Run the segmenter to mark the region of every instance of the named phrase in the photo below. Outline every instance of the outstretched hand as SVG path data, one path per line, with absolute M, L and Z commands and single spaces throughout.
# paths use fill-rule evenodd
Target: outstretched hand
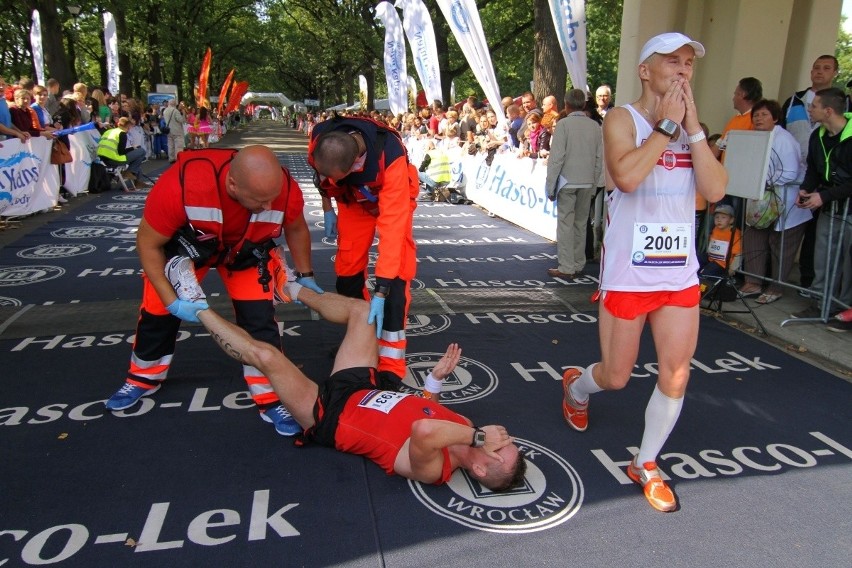
M 431 372 L 435 379 L 442 380 L 449 376 L 456 366 L 457 366 L 460 359 L 462 350 L 457 343 L 451 343 L 448 347 L 445 353 L 434 367 Z
M 485 433 L 485 444 L 482 448 L 488 456 L 496 459 L 502 463 L 504 462 L 503 457 L 497 453 L 501 449 L 513 443 L 514 439 L 508 433 L 505 427 L 497 425 L 490 425 L 481 428 Z

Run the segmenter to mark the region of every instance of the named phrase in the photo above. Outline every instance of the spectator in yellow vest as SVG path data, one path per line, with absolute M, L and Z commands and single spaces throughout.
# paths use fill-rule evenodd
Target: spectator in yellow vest
M 109 167 L 115 167 L 123 165 L 128 165 L 127 177 L 132 180 L 136 180 L 141 174 L 141 165 L 145 159 L 145 150 L 140 147 L 127 147 L 127 133 L 134 123 L 127 117 L 122 117 L 118 120 L 117 127 L 106 131 L 101 137 L 97 152 L 99 158 Z M 142 182 L 141 186 L 149 186 L 150 182 Z

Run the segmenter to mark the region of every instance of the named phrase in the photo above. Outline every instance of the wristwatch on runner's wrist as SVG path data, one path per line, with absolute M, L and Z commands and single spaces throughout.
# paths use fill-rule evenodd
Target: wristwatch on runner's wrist
M 675 122 L 667 118 L 663 118 L 656 123 L 654 127 L 654 131 L 664 134 L 673 140 L 679 136 L 680 126 Z
M 473 439 L 472 437 L 471 447 L 478 448 L 483 447 L 485 444 L 486 435 L 485 431 L 478 427 L 474 427 Z

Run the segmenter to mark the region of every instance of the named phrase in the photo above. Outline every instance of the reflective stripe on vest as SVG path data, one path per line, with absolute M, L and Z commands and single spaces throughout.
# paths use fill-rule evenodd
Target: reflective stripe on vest
M 195 230 L 202 233 L 217 235 L 221 244 L 223 235 L 223 216 L 220 200 L 220 183 L 224 183 L 225 173 L 237 151 L 221 149 L 208 149 L 179 153 L 178 157 L 184 206 L 189 221 Z M 245 233 L 238 243 L 230 249 L 229 258 L 225 259 L 225 264 L 229 264 L 247 243 L 259 244 L 264 243 L 281 235 L 283 224 L 286 218 L 286 208 L 289 201 L 290 177 L 285 174 L 281 193 L 273 202 L 270 210 L 251 215 Z
M 101 137 L 98 145 L 97 154 L 101 156 L 117 162 L 126 162 L 126 156 L 119 154 L 118 150 L 119 138 L 123 131 L 119 128 L 114 128 L 106 131 Z

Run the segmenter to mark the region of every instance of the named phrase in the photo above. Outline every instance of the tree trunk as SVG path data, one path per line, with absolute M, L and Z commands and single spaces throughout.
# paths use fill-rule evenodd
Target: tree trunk
M 567 78 L 567 68 L 560 48 L 549 5 L 548 0 L 534 0 L 534 39 L 535 47 L 534 51 L 533 88 L 533 93 L 539 103 L 545 96 L 554 95 L 560 101 L 564 96 Z

